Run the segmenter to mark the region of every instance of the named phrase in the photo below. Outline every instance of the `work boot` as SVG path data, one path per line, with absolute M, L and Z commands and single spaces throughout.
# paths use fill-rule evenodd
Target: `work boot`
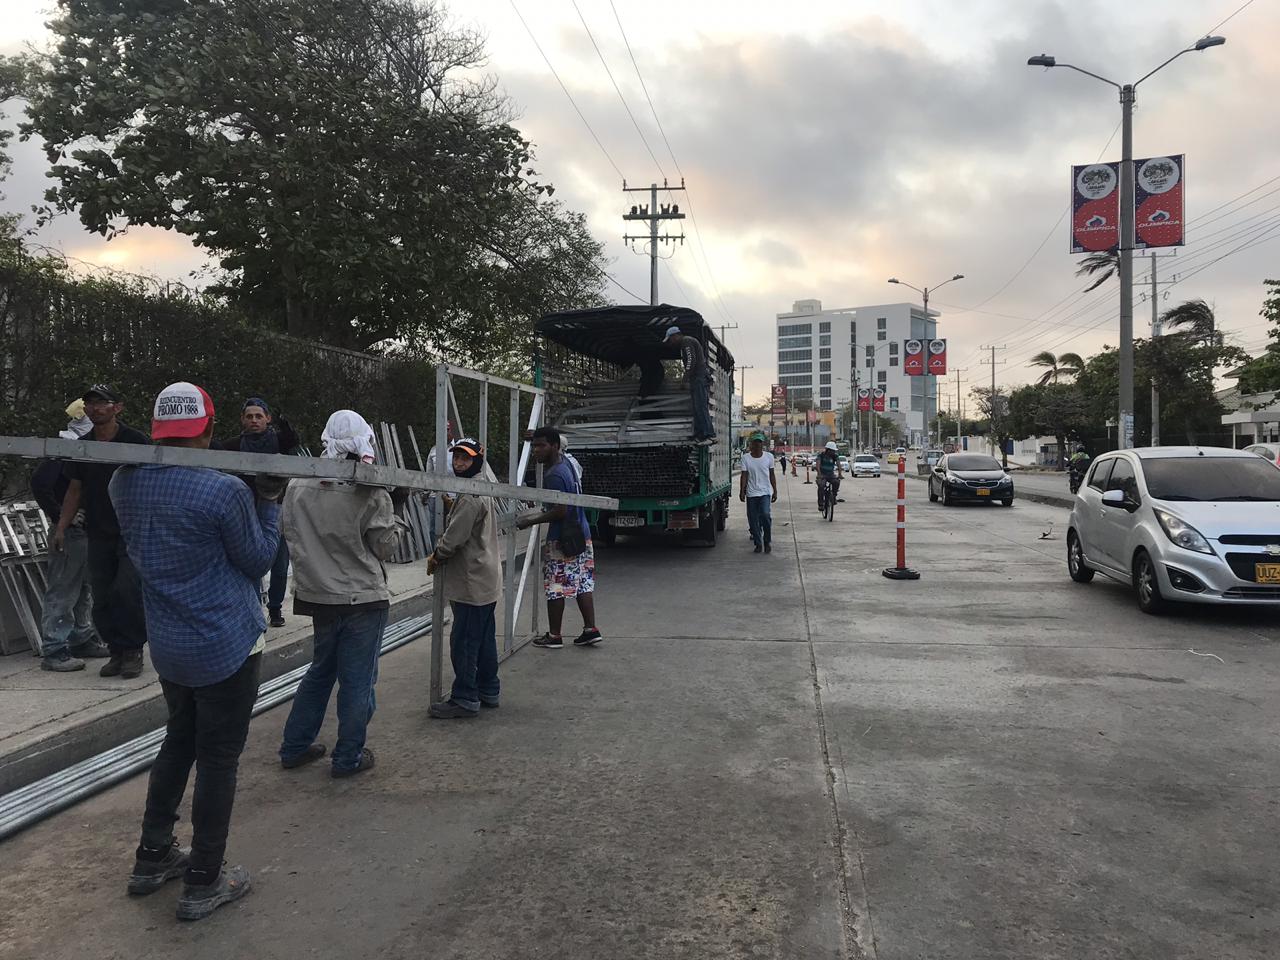
M 141 846 L 137 850 L 133 871 L 128 880 L 128 893 L 135 895 L 146 895 L 159 890 L 167 880 L 183 876 L 189 863 L 189 849 L 180 847 L 177 838 L 172 838 L 169 847 L 153 851 Z
M 59 672 L 72 672 L 85 669 L 84 661 L 70 655 L 67 651 L 62 652 L 42 658 L 41 669 L 46 671 Z
M 92 639 L 82 644 L 70 646 L 70 652 L 72 656 L 87 659 L 105 659 L 110 657 L 111 653 L 110 648 L 104 643 L 97 639 Z
M 216 880 L 212 883 L 205 885 L 186 884 L 178 904 L 176 914 L 179 920 L 198 920 L 208 916 L 221 905 L 235 901 L 249 892 L 251 884 L 250 875 L 244 867 L 238 865 L 221 870 Z
M 375 767 L 375 757 L 372 750 L 366 748 L 361 751 L 360 759 L 356 766 L 349 768 L 339 768 L 335 766 L 331 768 L 331 778 L 347 778 Z
M 285 626 L 286 622 L 281 610 L 277 609 L 269 610 L 269 623 L 272 628 L 281 628 Z
M 467 719 L 476 717 L 479 710 L 471 710 L 459 705 L 451 700 L 431 704 L 428 713 L 431 718 L 442 719 Z
M 326 748 L 324 744 L 312 743 L 303 752 L 293 757 L 281 758 L 281 766 L 285 769 L 295 769 L 320 759 L 326 754 Z
M 110 652 L 108 662 L 101 667 L 100 672 L 100 677 L 112 677 L 119 676 L 122 671 L 123 655 L 121 651 L 113 648 Z
M 143 654 L 141 649 L 123 650 L 120 674 L 122 679 L 131 679 L 139 677 L 143 670 Z

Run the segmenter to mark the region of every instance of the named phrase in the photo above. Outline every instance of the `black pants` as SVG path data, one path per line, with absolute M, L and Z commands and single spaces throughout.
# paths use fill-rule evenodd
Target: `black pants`
M 169 846 L 191 768 L 197 766 L 192 808 L 193 841 L 187 883 L 208 884 L 217 878 L 224 856 L 237 782 L 238 762 L 246 741 L 253 705 L 257 696 L 261 654 L 251 655 L 237 672 L 219 683 L 198 687 L 188 687 L 160 678 L 169 713 L 165 738 L 150 774 L 141 843 L 152 850 Z
M 703 373 L 694 376 L 690 383 L 695 439 L 701 440 L 714 438 L 716 434 L 710 411 L 710 385 L 707 375 Z
M 87 565 L 88 575 L 93 597 L 92 617 L 96 631 L 116 655 L 123 650 L 141 649 L 146 643 L 146 630 L 140 581 L 137 572 L 127 554 L 124 539 L 119 537 L 106 539 L 88 537 Z

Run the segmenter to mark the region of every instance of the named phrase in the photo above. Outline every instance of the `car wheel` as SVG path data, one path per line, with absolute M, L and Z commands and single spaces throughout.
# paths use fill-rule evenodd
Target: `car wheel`
M 1145 613 L 1157 615 L 1167 611 L 1168 601 L 1161 595 L 1155 565 L 1145 550 L 1139 550 L 1135 556 L 1133 564 L 1133 584 L 1140 609 Z
M 934 492 L 932 481 L 928 482 L 928 496 L 930 502 L 938 502 L 938 496 Z
M 1010 497 L 1002 500 L 1003 506 L 1008 507 L 1012 507 L 1013 503 L 1013 498 Z
M 940 498 L 943 506 L 951 506 L 951 499 L 948 492 L 948 488 L 944 484 L 940 486 Z
M 1069 530 L 1067 537 L 1068 569 L 1072 580 L 1078 583 L 1089 583 L 1094 579 L 1095 571 L 1086 564 L 1083 555 L 1082 547 L 1078 534 L 1073 530 Z

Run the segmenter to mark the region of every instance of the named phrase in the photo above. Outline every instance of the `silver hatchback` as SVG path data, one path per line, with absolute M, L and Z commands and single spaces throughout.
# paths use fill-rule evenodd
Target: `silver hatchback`
M 1076 497 L 1067 534 L 1068 566 L 1072 580 L 1087 584 L 1097 572 L 1134 587 L 1140 609 L 1158 614 L 1172 601 L 1245 604 L 1280 603 L 1280 470 L 1253 453 L 1222 448 L 1161 447 L 1110 452 L 1096 459 Z

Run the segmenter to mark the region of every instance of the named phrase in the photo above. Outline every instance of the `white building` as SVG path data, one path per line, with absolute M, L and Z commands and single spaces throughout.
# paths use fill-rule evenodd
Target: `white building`
M 857 386 L 882 387 L 886 392 L 885 415 L 902 423 L 914 444 L 921 444 L 937 407 L 936 377 L 930 376 L 907 377 L 902 367 L 904 341 L 914 338 L 925 339 L 937 337 L 937 311 L 931 309 L 927 318 L 921 306 L 899 303 L 823 310 L 821 300 L 796 300 L 791 312 L 777 314 L 777 382 L 787 386 L 791 402 L 810 399 L 819 410 L 839 410 L 855 396 Z

